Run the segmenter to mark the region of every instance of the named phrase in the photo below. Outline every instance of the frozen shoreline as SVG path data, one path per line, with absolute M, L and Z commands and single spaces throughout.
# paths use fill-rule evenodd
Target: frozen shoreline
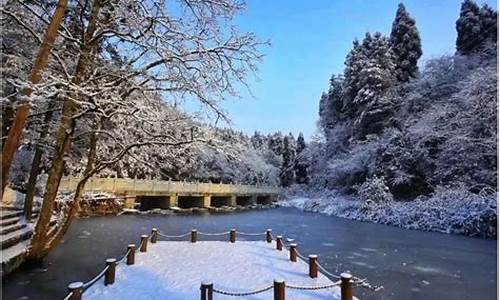
M 482 197 L 471 197 L 458 200 L 452 198 L 453 194 L 448 197 L 434 197 L 404 202 L 396 201 L 366 204 L 359 200 L 340 195 L 334 192 L 315 193 L 307 194 L 303 192 L 295 195 L 290 195 L 279 203 L 282 207 L 294 207 L 304 211 L 313 212 L 360 221 L 389 225 L 407 229 L 437 232 L 449 234 L 455 234 L 493 239 L 497 239 L 497 205 L 496 196 Z

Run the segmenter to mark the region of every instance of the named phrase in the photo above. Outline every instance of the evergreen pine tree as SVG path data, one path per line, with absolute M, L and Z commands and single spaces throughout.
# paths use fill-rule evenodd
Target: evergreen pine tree
M 360 74 L 363 67 L 362 63 L 364 60 L 363 54 L 361 50 L 361 46 L 358 40 L 356 38 L 353 42 L 353 47 L 348 54 L 346 58 L 345 64 L 344 75 L 344 86 L 343 90 L 345 95 L 343 103 L 343 108 L 350 117 L 354 118 L 356 114 L 356 107 L 353 102 L 360 89 Z
M 382 95 L 395 83 L 396 79 L 394 75 L 395 71 L 394 55 L 390 47 L 388 39 L 378 32 L 374 34 L 367 33 L 361 45 L 355 41 L 354 46 L 347 58 L 346 63 L 346 68 L 344 74 L 344 109 L 354 121 L 355 128 L 354 129 L 359 138 L 363 138 L 368 134 L 381 132 L 382 129 L 387 126 L 395 106 Z
M 408 82 L 410 78 L 414 78 L 417 76 L 418 68 L 417 63 L 422 54 L 420 37 L 414 19 L 410 17 L 404 5 L 400 3 L 397 10 L 395 19 L 392 25 L 392 29 L 390 37 L 390 44 L 394 54 L 396 66 L 396 75 L 399 82 Z
M 273 151 L 276 155 L 281 156 L 283 153 L 283 136 L 281 132 L 279 131 L 273 134 L 268 137 L 268 146 L 271 151 Z
M 280 177 L 281 181 L 281 185 L 286 187 L 292 184 L 294 180 L 293 155 L 294 156 L 293 152 L 292 151 L 291 141 L 289 140 L 289 136 L 285 136 L 283 139 L 283 145 L 282 158 L 283 158 L 281 170 L 281 175 Z
M 296 183 L 301 184 L 307 184 L 308 182 L 308 176 L 307 171 L 308 165 L 305 157 L 304 156 L 305 152 L 304 151 L 306 147 L 306 144 L 302 133 L 299 133 L 299 135 L 296 142 L 296 156 L 294 168 L 295 168 L 295 177 Z
M 471 54 L 478 46 L 481 42 L 481 22 L 480 9 L 474 1 L 470 0 L 466 0 L 462 3 L 459 18 L 456 22 L 457 37 L 456 42 L 456 48 L 458 53 L 464 55 Z
M 493 49 L 492 54 L 496 56 L 497 52 L 496 50 L 497 46 L 498 30 L 498 16 L 497 12 L 485 4 L 482 7 L 480 11 L 481 27 L 481 35 L 483 39 L 483 46 L 488 49 Z
M 259 131 L 255 131 L 253 135 L 250 139 L 252 146 L 256 149 L 262 149 L 262 148 L 264 141 L 262 136 Z
M 343 83 L 343 77 L 340 75 L 333 75 L 330 80 L 330 86 L 328 92 L 323 94 L 320 101 L 319 113 L 320 119 L 319 123 L 320 127 L 324 132 L 327 137 L 328 131 L 330 129 L 337 123 L 344 118 L 343 109 L 343 96 L 342 98 L 343 91 L 342 87 Z
M 471 0 L 465 0 L 462 4 L 459 18 L 456 22 L 457 37 L 456 44 L 457 53 L 464 55 L 479 54 L 496 55 L 497 49 L 498 24 L 497 21 L 497 11 L 494 10 L 487 5 L 483 5 L 480 9 L 476 3 Z

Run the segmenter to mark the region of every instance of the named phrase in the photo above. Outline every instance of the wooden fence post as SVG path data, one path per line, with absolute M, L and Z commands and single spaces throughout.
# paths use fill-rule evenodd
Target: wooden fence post
M 80 300 L 82 299 L 83 289 L 83 282 L 73 282 L 68 285 L 68 292 L 72 294 L 69 300 Z
M 129 265 L 133 265 L 135 262 L 135 244 L 129 244 L 128 247 L 128 252 L 126 264 Z
M 236 239 L 236 229 L 231 229 L 230 232 L 230 241 L 231 243 L 235 243 Z
M 140 250 L 140 252 L 147 252 L 148 235 L 141 235 Z
M 296 243 L 292 243 L 291 245 L 290 243 L 290 261 L 295 262 L 297 261 L 297 245 Z
M 114 283 L 115 279 L 116 263 L 116 259 L 114 258 L 108 258 L 110 259 L 106 259 L 106 266 L 108 267 L 106 271 L 105 272 L 104 284 L 106 285 L 110 285 Z
M 203 300 L 213 300 L 213 283 L 209 282 L 205 283 L 206 282 L 202 282 L 200 287 L 201 295 L 200 299 Z
M 282 250 L 283 244 L 282 240 L 282 236 L 277 236 L 276 239 L 276 249 L 280 251 Z
M 274 280 L 274 300 L 285 300 L 285 283 L 283 279 L 279 279 L 281 280 Z
M 197 239 L 197 231 L 196 229 L 192 229 L 191 234 L 191 241 L 192 243 L 196 243 Z
M 156 243 L 157 241 L 157 228 L 152 228 L 151 235 L 151 243 Z
M 309 254 L 309 276 L 312 278 L 316 278 L 318 277 L 318 273 L 317 258 L 319 256 L 315 255 L 311 254 L 310 256 Z
M 341 300 L 352 300 L 353 298 L 352 284 L 351 279 L 352 279 L 352 275 L 348 273 L 342 273 L 341 276 Z
M 271 229 L 267 229 L 266 232 L 266 241 L 269 243 L 273 242 L 272 241 L 272 231 Z

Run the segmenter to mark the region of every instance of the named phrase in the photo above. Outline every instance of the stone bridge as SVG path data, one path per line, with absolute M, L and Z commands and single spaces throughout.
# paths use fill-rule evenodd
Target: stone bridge
M 168 209 L 175 207 L 184 208 L 200 207 L 243 206 L 247 206 L 257 204 L 270 204 L 276 201 L 281 193 L 281 189 L 277 187 L 231 184 L 198 183 L 174 181 L 167 181 L 145 180 L 118 178 L 90 178 L 85 187 L 85 192 L 94 191 L 109 192 L 117 195 L 126 197 L 125 207 L 130 208 L 134 208 L 136 204 L 140 204 L 140 210 L 147 210 L 155 208 Z M 66 177 L 61 180 L 59 191 L 71 191 L 75 189 L 79 179 L 74 177 Z

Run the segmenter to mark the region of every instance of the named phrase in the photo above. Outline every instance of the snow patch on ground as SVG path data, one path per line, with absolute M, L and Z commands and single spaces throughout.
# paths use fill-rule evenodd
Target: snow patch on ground
M 294 207 L 306 211 L 316 212 L 351 219 L 395 226 L 409 229 L 459 234 L 487 238 L 497 238 L 497 194 L 478 195 L 458 190 L 449 189 L 440 191 L 429 197 L 423 197 L 410 201 L 392 201 L 377 203 L 367 203 L 355 198 L 346 196 L 334 191 L 310 192 L 299 192 L 295 191 L 278 204 L 284 207 Z
M 215 289 L 234 292 L 246 292 L 263 288 L 272 285 L 274 279 L 284 279 L 287 284 L 310 286 L 326 285 L 332 283 L 328 278 L 320 274 L 315 280 L 308 277 L 308 263 L 299 260 L 296 264 L 289 261 L 288 252 L 275 250 L 275 243 L 257 242 L 240 242 L 232 243 L 215 241 L 213 242 L 160 242 L 148 245 L 148 251 L 144 253 L 136 252 L 136 264 L 131 266 L 123 264 L 117 266 L 115 284 L 104 287 L 102 279 L 84 293 L 84 299 L 115 299 L 119 300 L 128 299 L 144 300 L 161 299 L 180 299 L 184 300 L 193 299 L 200 299 L 200 292 L 199 288 L 202 281 L 212 281 Z M 286 299 L 340 299 L 340 289 L 337 287 L 329 289 L 309 291 L 286 289 Z M 257 295 L 244 297 L 240 299 L 271 299 L 273 294 L 272 289 Z M 234 299 L 234 297 L 217 294 L 213 298 L 220 299 Z

